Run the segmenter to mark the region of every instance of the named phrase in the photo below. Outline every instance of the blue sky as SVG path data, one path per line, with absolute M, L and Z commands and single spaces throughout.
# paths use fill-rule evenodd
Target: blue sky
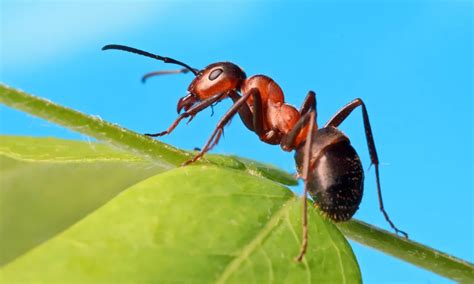
M 108 43 L 125 44 L 181 60 L 199 69 L 213 62 L 226 60 L 238 63 L 249 75 L 264 74 L 271 76 L 282 88 L 289 103 L 299 106 L 310 88 L 317 92 L 320 126 L 342 106 L 356 97 L 362 98 L 367 106 L 381 163 L 382 187 L 386 208 L 397 226 L 409 233 L 411 239 L 474 262 L 473 185 L 473 38 L 472 1 L 236 1 L 227 2 L 171 1 L 167 2 L 87 1 L 57 1 L 45 2 L 1 1 L 1 82 L 118 124 L 141 133 L 163 131 L 176 117 L 176 102 L 185 94 L 192 75 L 162 76 L 141 85 L 140 76 L 147 72 L 171 67 L 151 59 L 114 51 L 102 52 L 99 48 Z M 394 281 L 399 282 L 448 282 L 442 278 L 359 245 L 353 244 L 366 282 Z M 239 155 L 274 164 L 291 172 L 295 171 L 292 154 L 282 152 L 279 147 L 263 144 L 235 118 L 214 152 Z M 89 138 L 2 106 L 0 132 L 6 134 L 52 136 L 85 140 Z M 231 104 L 224 102 L 216 106 L 213 118 L 209 109 L 203 112 L 188 125 L 182 125 L 163 141 L 182 148 L 202 147 L 220 117 Z M 364 200 L 355 218 L 389 229 L 378 208 L 373 169 L 366 172 Z M 369 161 L 360 111 L 356 111 L 341 127 L 351 140 L 368 170 Z

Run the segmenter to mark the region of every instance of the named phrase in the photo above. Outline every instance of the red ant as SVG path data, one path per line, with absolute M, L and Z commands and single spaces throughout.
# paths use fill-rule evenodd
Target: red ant
M 102 50 L 115 49 L 134 53 L 170 63 L 180 65 L 185 68 L 178 70 L 153 72 L 145 75 L 143 81 L 155 75 L 192 72 L 195 76 L 188 88 L 188 95 L 179 100 L 177 106 L 178 113 L 184 110 L 167 130 L 156 134 L 144 134 L 151 137 L 161 136 L 171 133 L 183 118 L 193 119 L 195 115 L 204 109 L 229 97 L 235 102 L 220 120 L 206 144 L 194 158 L 184 163 L 186 165 L 196 161 L 217 144 L 223 132 L 224 126 L 238 113 L 246 127 L 257 134 L 263 142 L 274 145 L 279 144 L 284 151 L 296 150 L 295 158 L 299 176 L 304 180 L 303 207 L 303 238 L 300 251 L 295 260 L 301 261 L 306 251 L 308 241 L 307 208 L 307 194 L 310 193 L 316 205 L 331 219 L 336 222 L 347 221 L 356 213 L 362 198 L 364 173 L 360 159 L 347 136 L 337 128 L 357 107 L 361 107 L 366 138 L 371 161 L 374 166 L 380 208 L 386 220 L 394 230 L 408 238 L 407 234 L 396 227 L 390 219 L 384 208 L 381 192 L 379 173 L 379 163 L 366 106 L 359 97 L 340 109 L 321 129 L 317 127 L 316 93 L 309 91 L 300 109 L 294 107 L 285 103 L 282 89 L 270 78 L 263 75 L 256 75 L 248 78 L 241 68 L 230 62 L 216 62 L 200 71 L 172 58 L 164 57 L 122 45 L 105 45 Z

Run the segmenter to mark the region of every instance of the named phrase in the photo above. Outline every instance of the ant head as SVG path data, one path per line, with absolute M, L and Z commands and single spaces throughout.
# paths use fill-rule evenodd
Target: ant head
M 246 75 L 242 69 L 233 63 L 227 62 L 217 62 L 219 63 L 214 63 L 208 66 L 199 72 L 188 88 L 188 93 L 193 94 L 201 100 L 217 94 L 239 89 L 246 77 Z
M 192 106 L 202 100 L 218 94 L 225 94 L 230 91 L 239 89 L 246 77 L 245 73 L 241 68 L 234 64 L 229 62 L 220 62 L 212 64 L 200 71 L 182 62 L 175 59 L 154 54 L 135 48 L 122 45 L 111 44 L 103 47 L 102 50 L 107 50 L 114 49 L 133 53 L 159 60 L 164 62 L 182 66 L 184 69 L 169 71 L 159 71 L 146 74 L 142 79 L 143 81 L 152 76 L 164 74 L 184 73 L 191 72 L 196 76 L 188 88 L 188 95 L 180 99 L 177 106 L 178 114 L 183 109 L 187 111 Z

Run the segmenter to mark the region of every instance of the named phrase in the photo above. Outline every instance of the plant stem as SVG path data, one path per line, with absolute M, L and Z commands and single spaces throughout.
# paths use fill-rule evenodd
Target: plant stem
M 358 220 L 353 220 L 336 224 L 343 233 L 349 238 L 363 245 L 370 247 L 428 270 L 440 275 L 462 283 L 474 283 L 474 265 L 468 262 L 426 246 L 404 238 L 384 230 L 378 228 Z
M 97 139 L 111 144 L 122 149 L 168 165 L 163 165 L 172 168 L 193 157 L 189 153 L 140 134 L 136 133 L 112 123 L 105 121 L 98 117 L 87 115 L 77 111 L 54 103 L 48 100 L 28 94 L 24 92 L 0 84 L 0 102 L 6 105 L 63 126 L 75 131 L 82 133 Z

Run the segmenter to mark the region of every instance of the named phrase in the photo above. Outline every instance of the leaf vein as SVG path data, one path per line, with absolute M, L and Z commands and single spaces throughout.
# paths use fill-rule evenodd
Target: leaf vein
M 226 281 L 244 262 L 263 242 L 273 229 L 279 225 L 280 219 L 284 216 L 291 206 L 290 205 L 295 202 L 296 198 L 297 197 L 293 197 L 283 204 L 281 208 L 272 216 L 266 224 L 256 235 L 253 240 L 246 245 L 242 250 L 226 267 L 223 272 L 217 280 L 216 283 L 225 283 Z

